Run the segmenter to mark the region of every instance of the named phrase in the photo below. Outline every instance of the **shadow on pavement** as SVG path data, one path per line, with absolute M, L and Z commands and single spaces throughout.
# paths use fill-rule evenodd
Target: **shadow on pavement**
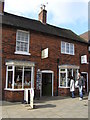
M 43 97 L 42 97 L 38 99 L 34 99 L 34 103 L 44 103 L 48 101 L 52 101 L 57 100 L 55 101 L 66 99 L 73 99 L 69 96 L 65 97 L 60 96 L 56 96 L 50 97 L 45 96 Z M 22 102 L 14 102 L 2 101 L 0 105 L 1 106 L 8 106 L 11 105 L 9 106 L 14 105 L 19 105 L 24 103 Z M 85 94 L 83 100 L 88 100 L 88 96 L 86 95 Z M 76 98 L 78 97 L 77 95 Z M 53 107 L 53 106 L 52 105 L 52 107 Z M 54 105 L 54 107 L 55 107 L 55 106 Z
M 41 108 L 51 108 L 56 107 L 56 105 L 50 104 L 47 104 L 43 105 L 36 105 L 36 109 Z
M 37 103 L 43 103 L 47 101 L 62 100 L 65 99 L 71 99 L 71 97 L 69 96 L 65 97 L 59 96 L 55 96 L 51 97 L 53 96 L 49 97 L 43 96 L 45 97 L 42 97 L 38 99 L 36 97 L 35 102 L 35 103 L 39 102 Z

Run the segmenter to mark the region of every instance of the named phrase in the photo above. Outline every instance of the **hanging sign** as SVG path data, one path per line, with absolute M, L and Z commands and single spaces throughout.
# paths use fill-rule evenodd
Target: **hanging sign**
M 81 55 L 81 64 L 87 63 L 87 55 L 83 55 L 82 57 Z
M 43 50 L 42 49 L 41 55 L 42 60 L 43 59 L 48 57 L 48 48 L 47 48 Z

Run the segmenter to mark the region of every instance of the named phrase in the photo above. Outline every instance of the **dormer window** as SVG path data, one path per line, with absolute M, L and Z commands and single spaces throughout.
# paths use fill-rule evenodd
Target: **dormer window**
M 25 31 L 17 30 L 16 37 L 16 52 L 15 53 L 17 54 L 30 55 L 29 50 L 29 32 Z

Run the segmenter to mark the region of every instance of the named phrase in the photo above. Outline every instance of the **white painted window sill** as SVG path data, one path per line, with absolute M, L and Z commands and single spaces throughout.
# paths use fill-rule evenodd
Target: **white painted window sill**
M 6 88 L 3 90 L 12 91 L 24 91 L 26 89 L 30 90 L 32 88 L 29 88 L 17 89 Z M 34 87 L 33 89 L 35 89 Z
M 6 88 L 3 90 L 12 91 L 24 91 L 24 89 L 16 89 Z
M 17 52 L 16 50 L 15 54 L 26 55 L 31 55 L 31 53 L 25 52 Z
M 75 54 L 76 53 L 73 54 L 69 53 L 61 52 L 61 54 L 70 55 L 74 56 Z
M 57 88 L 69 88 L 71 87 L 66 87 L 60 86 Z

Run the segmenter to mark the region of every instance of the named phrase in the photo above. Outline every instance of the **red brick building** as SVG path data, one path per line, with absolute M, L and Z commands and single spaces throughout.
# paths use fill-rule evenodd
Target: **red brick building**
M 70 76 L 73 75 L 75 80 L 76 80 L 78 71 L 80 70 L 86 78 L 86 90 L 88 93 L 88 64 L 85 63 L 84 58 L 88 58 L 88 45 L 86 41 L 80 37 L 70 30 L 65 29 L 50 25 L 46 23 L 47 13 L 47 11 L 42 7 L 41 11 L 39 14 L 39 20 L 34 20 L 11 14 L 4 12 L 2 8 L 1 10 L 0 19 L 2 19 L 2 21 L 0 24 L 2 24 L 2 57 L 2 70 L 2 97 L 4 100 L 15 101 L 20 101 L 24 99 L 24 90 L 30 88 L 34 88 L 35 90 L 35 96 L 37 96 L 38 91 L 40 92 L 40 96 L 49 96 L 60 95 L 60 96 L 64 95 L 68 95 L 70 94 L 69 89 L 69 84 Z M 82 57 L 82 63 L 84 64 L 81 64 L 81 55 Z

